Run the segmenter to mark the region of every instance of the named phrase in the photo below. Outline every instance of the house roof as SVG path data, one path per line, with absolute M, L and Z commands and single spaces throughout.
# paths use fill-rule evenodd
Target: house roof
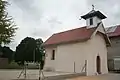
M 100 18 L 101 19 L 105 19 L 107 17 L 104 15 L 99 11 L 91 10 L 90 12 L 82 16 L 81 17 L 81 18 L 86 19 L 90 18 L 91 17 L 96 16 Z
M 65 43 L 71 42 L 82 41 L 88 40 L 91 36 L 94 31 L 95 31 L 97 27 L 92 28 L 88 29 L 86 27 L 85 25 L 85 27 L 74 29 L 59 33 L 53 34 L 49 39 L 44 42 L 44 44 L 45 46 L 52 45 L 60 44 Z
M 113 37 L 120 36 L 120 25 L 116 25 L 118 26 L 115 26 L 107 28 L 107 30 L 106 30 L 109 37 Z

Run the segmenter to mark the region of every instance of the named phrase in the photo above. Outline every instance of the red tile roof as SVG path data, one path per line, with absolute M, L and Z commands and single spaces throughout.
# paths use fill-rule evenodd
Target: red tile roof
M 116 29 L 114 30 L 116 31 L 110 32 L 108 34 L 109 37 L 113 37 L 120 36 L 120 25 L 118 25 Z
M 91 37 L 92 33 L 96 30 L 95 26 L 94 28 L 87 29 L 86 26 L 85 27 L 74 29 L 59 33 L 53 34 L 49 39 L 44 42 L 45 47 L 46 46 L 49 45 L 53 45 L 65 43 L 78 41 L 82 41 L 87 40 Z

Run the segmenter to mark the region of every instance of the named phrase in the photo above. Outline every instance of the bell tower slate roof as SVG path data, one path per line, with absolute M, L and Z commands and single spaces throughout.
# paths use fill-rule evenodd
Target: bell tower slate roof
M 86 20 L 86 19 L 96 16 L 101 19 L 103 19 L 108 18 L 106 16 L 99 11 L 91 10 L 90 12 L 80 17 L 82 18 Z

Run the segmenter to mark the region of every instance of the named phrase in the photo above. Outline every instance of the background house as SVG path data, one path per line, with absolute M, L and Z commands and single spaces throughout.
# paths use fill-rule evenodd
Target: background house
M 101 74 L 101 73 L 103 74 L 108 72 L 107 63 L 107 46 L 111 45 L 110 44 L 110 42 L 108 36 L 107 36 L 105 31 L 104 26 L 102 23 L 102 19 L 103 19 L 107 18 L 99 11 L 92 10 L 87 14 L 80 17 L 86 20 L 86 26 L 84 27 L 71 30 L 70 30 L 63 32 L 54 34 L 49 38 L 45 41 L 44 46 L 45 44 L 46 54 L 47 54 L 45 67 L 46 69 L 50 69 L 54 71 L 72 72 L 78 72 L 76 73 L 86 72 L 86 75 L 95 75 L 96 73 Z M 86 67 L 84 70 L 82 69 L 85 67 Z
M 108 47 L 108 64 L 109 70 L 120 70 L 120 25 L 115 25 L 117 26 L 113 26 L 106 29 L 108 35 L 111 41 L 111 47 Z
M 0 56 L 0 68 L 5 68 L 8 64 L 8 58 L 1 58 Z

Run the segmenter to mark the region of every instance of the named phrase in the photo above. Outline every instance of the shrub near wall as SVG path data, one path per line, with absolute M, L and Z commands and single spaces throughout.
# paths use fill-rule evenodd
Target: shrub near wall
M 20 66 L 16 63 L 14 62 L 12 62 L 6 66 L 6 69 L 22 69 L 22 66 Z
M 0 69 L 22 69 L 24 67 L 19 65 L 17 63 L 15 62 L 14 61 L 8 64 L 8 60 L 6 59 L 3 60 L 2 58 L 2 63 L 0 65 Z M 32 64 L 34 63 L 30 64 L 32 63 L 28 64 L 27 68 L 30 69 L 39 69 L 39 66 L 36 64 Z M 4 64 L 3 65 L 3 63 L 4 63 Z
M 27 68 L 30 69 L 39 69 L 39 66 L 37 64 L 33 63 L 28 63 L 28 64 Z

